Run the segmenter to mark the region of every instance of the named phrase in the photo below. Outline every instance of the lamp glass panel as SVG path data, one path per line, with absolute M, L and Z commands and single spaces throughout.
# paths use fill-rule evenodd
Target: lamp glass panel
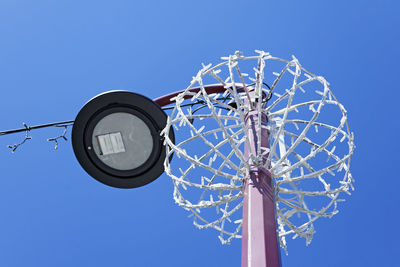
M 153 138 L 149 128 L 143 120 L 133 114 L 122 112 L 116 112 L 106 116 L 99 121 L 95 127 L 92 136 L 92 142 L 95 153 L 102 162 L 112 168 L 119 170 L 132 170 L 144 164 L 151 155 L 153 148 Z

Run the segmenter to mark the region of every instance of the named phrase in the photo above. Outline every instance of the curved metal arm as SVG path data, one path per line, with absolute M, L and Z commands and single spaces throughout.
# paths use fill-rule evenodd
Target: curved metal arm
M 185 91 L 185 89 L 183 90 L 177 91 L 154 99 L 152 100 L 162 107 L 173 103 L 175 101 L 171 101 L 171 97 L 172 98 L 176 96 Z M 210 85 L 205 85 L 204 87 L 208 95 L 209 94 L 218 93 L 222 93 L 226 90 L 222 84 L 212 84 Z M 200 89 L 202 87 L 194 87 L 188 90 L 191 92 L 197 93 Z M 188 95 L 184 97 L 186 99 L 191 97 L 191 95 Z

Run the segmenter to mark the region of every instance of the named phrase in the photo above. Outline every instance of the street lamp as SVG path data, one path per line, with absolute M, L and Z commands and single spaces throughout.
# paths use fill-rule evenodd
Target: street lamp
M 307 245 L 311 242 L 314 232 L 314 222 L 319 218 L 336 215 L 340 193 L 348 193 L 353 187 L 353 178 L 350 172 L 350 161 L 354 148 L 354 137 L 349 128 L 346 111 L 333 94 L 327 81 L 303 68 L 294 56 L 290 61 L 274 57 L 264 51 L 257 51 L 258 55 L 247 57 L 238 52 L 225 58 L 221 64 L 203 66 L 186 89 L 157 98 L 153 101 L 139 94 L 123 91 L 112 91 L 98 95 L 85 104 L 74 121 L 67 121 L 30 127 L 24 124 L 24 128 L 0 132 L 0 136 L 25 131 L 24 141 L 10 147 L 13 151 L 30 139 L 29 132 L 34 129 L 56 126 L 65 128 L 63 134 L 47 141 L 54 141 L 57 149 L 59 139 L 66 139 L 66 128 L 73 123 L 72 138 L 73 149 L 80 164 L 92 177 L 107 185 L 120 188 L 132 188 L 148 184 L 165 172 L 172 179 L 174 186 L 174 199 L 177 204 L 192 213 L 194 225 L 201 229 L 214 228 L 220 232 L 219 239 L 225 244 L 236 238 L 242 238 L 242 267 L 266 266 L 275 267 L 281 266 L 279 244 L 286 250 L 286 236 L 305 237 Z M 239 68 L 239 62 L 246 62 L 257 60 L 254 78 L 248 77 L 249 82 L 244 81 L 246 76 Z M 264 67 L 281 63 L 279 71 L 268 72 Z M 337 112 L 336 123 L 326 120 L 334 108 Z M 176 145 L 173 129 L 181 130 L 180 140 Z M 178 159 L 171 165 L 170 160 L 174 152 Z M 216 213 L 200 211 L 216 207 Z M 217 84 L 206 84 L 210 78 L 217 80 Z M 163 110 L 171 110 L 169 119 Z M 263 80 L 271 80 L 271 87 Z M 241 209 L 242 215 L 234 218 Z
M 98 95 L 87 102 L 78 114 L 75 120 L 72 132 L 72 143 L 75 155 L 81 165 L 87 173 L 97 180 L 107 185 L 119 188 L 131 188 L 143 186 L 153 181 L 165 171 L 163 165 L 166 153 L 160 133 L 166 124 L 167 116 L 160 106 L 148 98 L 132 92 L 124 91 L 111 91 Z M 170 136 L 174 139 L 174 134 L 171 129 Z

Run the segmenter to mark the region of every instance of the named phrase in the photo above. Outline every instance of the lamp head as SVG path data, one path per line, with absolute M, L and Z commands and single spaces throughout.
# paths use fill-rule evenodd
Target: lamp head
M 154 102 L 146 97 L 135 93 L 124 91 L 111 91 L 99 95 L 88 101 L 78 114 L 75 120 L 72 132 L 72 141 L 74 152 L 79 162 L 86 172 L 99 181 L 107 185 L 120 188 L 130 188 L 142 186 L 151 182 L 160 176 L 164 171 L 165 148 L 159 132 L 166 126 L 167 116 L 163 110 Z M 170 135 L 174 136 L 172 129 Z

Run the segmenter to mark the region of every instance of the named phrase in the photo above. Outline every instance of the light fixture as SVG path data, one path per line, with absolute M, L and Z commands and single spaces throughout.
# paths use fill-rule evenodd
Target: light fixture
M 167 116 L 157 103 L 146 97 L 132 92 L 124 91 L 111 91 L 98 95 L 85 104 L 76 117 L 72 132 L 72 141 L 74 152 L 79 162 L 86 172 L 99 181 L 107 185 L 120 188 L 131 188 L 146 185 L 160 176 L 164 171 L 165 148 L 159 132 L 166 126 Z M 171 129 L 170 136 L 174 139 L 174 134 Z

